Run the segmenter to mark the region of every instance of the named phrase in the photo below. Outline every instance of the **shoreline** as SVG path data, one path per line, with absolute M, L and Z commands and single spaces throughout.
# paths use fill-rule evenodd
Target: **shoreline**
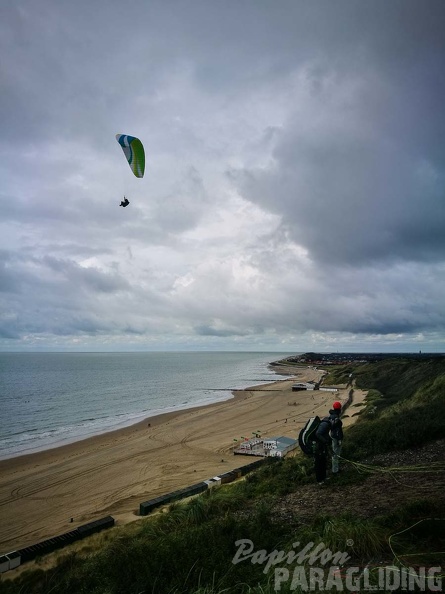
M 258 383 L 252 384 L 246 382 L 245 387 L 235 388 L 225 388 L 209 389 L 208 392 L 214 392 L 213 396 L 202 397 L 202 399 L 196 402 L 173 405 L 164 409 L 157 409 L 133 414 L 133 418 L 127 417 L 125 420 L 117 421 L 110 417 L 111 421 L 109 425 L 93 428 L 82 433 L 81 429 L 74 427 L 73 435 L 61 436 L 45 443 L 31 445 L 21 451 L 5 452 L 0 452 L 0 463 L 9 460 L 17 459 L 35 454 L 45 453 L 46 451 L 72 445 L 78 442 L 127 429 L 167 414 L 172 414 L 189 410 L 203 406 L 209 406 L 216 403 L 233 400 L 234 392 L 240 390 L 250 389 L 257 386 L 265 385 L 274 381 L 283 381 L 274 379 L 272 374 L 279 375 L 286 375 L 286 372 L 280 373 L 279 369 L 283 369 L 279 362 L 280 361 L 267 363 L 268 369 L 272 372 L 271 378 L 266 380 L 258 378 Z M 226 394 L 217 398 L 216 394 L 222 392 Z
M 193 405 L 187 408 L 180 408 L 162 413 L 156 413 L 152 416 L 148 416 L 134 423 L 124 426 L 108 430 L 61 444 L 48 447 L 44 449 L 22 454 L 18 454 L 12 457 L 0 459 L 0 473 L 4 468 L 24 464 L 29 464 L 43 458 L 58 457 L 67 453 L 73 454 L 78 450 L 83 450 L 91 445 L 99 445 L 103 442 L 107 442 L 114 437 L 120 437 L 130 436 L 140 432 L 145 432 L 147 428 L 155 427 L 163 423 L 167 423 L 181 415 L 188 412 L 210 407 L 222 403 L 231 402 L 241 397 L 241 393 L 245 390 L 256 390 L 256 386 L 232 391 L 232 395 L 223 400 L 214 401 L 206 404 L 199 404 Z
M 260 430 L 265 437 L 284 435 L 295 438 L 309 416 L 313 414 L 326 414 L 332 400 L 332 393 L 319 391 L 293 392 L 291 388 L 296 378 L 309 381 L 320 377 L 322 371 L 300 368 L 285 369 L 274 365 L 280 376 L 290 373 L 289 378 L 233 391 L 233 398 L 191 408 L 164 413 L 129 426 L 50 449 L 0 461 L 0 553 L 15 550 L 65 532 L 87 522 L 112 514 L 118 525 L 140 519 L 137 512 L 141 502 L 212 477 L 251 462 L 251 456 L 233 456 L 234 440 Z
M 135 421 L 125 421 L 119 426 L 110 427 L 99 432 L 84 436 L 78 435 L 63 440 L 28 452 L 19 452 L 7 457 L 0 457 L 0 465 L 5 462 L 12 461 L 17 461 L 22 458 L 45 454 L 50 451 L 73 446 L 78 443 L 92 440 L 115 433 L 123 432 L 127 430 L 131 432 L 139 426 L 144 427 L 149 423 L 153 423 L 153 426 L 159 423 L 158 419 L 165 419 L 170 416 L 173 418 L 178 414 L 192 410 L 234 400 L 237 393 L 241 393 L 246 390 L 253 391 L 269 384 L 288 380 L 285 378 L 273 380 L 272 382 L 266 381 L 243 388 L 229 389 L 218 389 L 213 391 L 227 392 L 227 396 L 222 398 L 207 401 L 207 402 L 200 401 L 196 403 L 185 405 L 179 405 L 163 412 L 154 411 L 146 416 L 141 416 L 140 420 Z M 270 369 L 277 375 L 289 375 L 286 372 L 280 373 L 278 369 L 288 369 L 288 366 L 282 366 L 278 363 L 269 363 Z
M 25 452 L 20 452 L 4 457 L 0 457 L 0 463 L 18 459 L 36 454 L 42 454 L 48 451 L 57 449 L 73 445 L 77 443 L 92 439 L 133 428 L 140 424 L 142 425 L 163 416 L 172 414 L 181 413 L 192 409 L 228 401 L 232 400 L 234 391 L 224 390 L 232 394 L 224 398 L 210 401 L 206 403 L 199 402 L 194 404 L 175 407 L 164 412 L 153 411 L 153 413 L 143 417 L 136 421 L 127 421 L 120 424 L 89 435 L 79 435 L 64 439 L 58 442 Z

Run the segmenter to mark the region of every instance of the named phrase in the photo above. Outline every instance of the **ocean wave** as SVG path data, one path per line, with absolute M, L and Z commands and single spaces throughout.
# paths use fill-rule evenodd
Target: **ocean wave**
M 14 376 L 14 358 L 9 355 L 7 397 L 0 396 L 0 405 L 5 413 L 0 434 L 0 459 L 10 458 L 55 447 L 128 426 L 163 413 L 192 408 L 233 398 L 232 391 L 285 378 L 268 369 L 268 363 L 274 359 L 271 354 L 198 353 L 184 357 L 177 353 L 128 354 L 124 359 L 113 354 L 98 356 L 64 354 L 58 357 L 48 353 L 39 358 L 40 364 L 56 373 L 42 375 L 31 370 L 23 384 L 25 355 L 20 354 Z M 35 389 L 30 403 L 30 383 Z M 33 358 L 34 370 L 37 358 Z

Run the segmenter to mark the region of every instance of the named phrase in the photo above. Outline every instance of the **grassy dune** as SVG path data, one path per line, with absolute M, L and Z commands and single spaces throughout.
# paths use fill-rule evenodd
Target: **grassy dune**
M 398 357 L 366 364 L 338 366 L 330 370 L 330 383 L 348 382 L 351 373 L 356 387 L 369 390 L 365 406 L 355 409 L 353 405 L 346 412 L 361 417 L 346 431 L 342 473 L 320 490 L 314 483 L 311 460 L 300 455 L 280 461 L 271 462 L 242 481 L 213 490 L 186 502 L 173 504 L 167 512 L 142 520 L 135 525 L 113 529 L 82 549 L 58 552 L 58 563 L 50 569 L 29 569 L 12 581 L 5 574 L 0 582 L 0 592 L 8 594 L 77 594 L 182 593 L 205 594 L 240 593 L 268 594 L 276 591 L 273 568 L 265 572 L 266 561 L 260 556 L 232 564 L 239 539 L 251 539 L 255 551 L 292 551 L 293 542 L 323 544 L 333 551 L 347 551 L 349 558 L 345 566 L 369 567 L 371 581 L 376 578 L 377 567 L 384 565 L 438 565 L 438 553 L 445 550 L 445 422 L 445 358 L 415 360 Z M 289 581 L 280 585 L 280 592 L 300 592 Z M 294 565 L 280 563 L 290 570 Z

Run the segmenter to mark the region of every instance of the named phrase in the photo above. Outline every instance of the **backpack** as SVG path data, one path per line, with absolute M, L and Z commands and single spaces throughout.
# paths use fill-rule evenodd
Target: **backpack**
M 341 440 L 343 438 L 342 423 L 341 419 L 337 416 L 332 414 L 330 418 L 331 422 L 331 437 L 335 439 L 339 439 Z
M 313 443 L 315 439 L 315 435 L 319 425 L 321 421 L 319 416 L 315 416 L 308 419 L 305 425 L 301 430 L 298 437 L 299 445 L 301 449 L 306 455 L 311 456 L 313 455 Z

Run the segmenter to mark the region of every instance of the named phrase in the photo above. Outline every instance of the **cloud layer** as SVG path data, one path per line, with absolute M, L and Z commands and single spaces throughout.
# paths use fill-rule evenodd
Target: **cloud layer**
M 381 0 L 359 3 L 348 0 L 212 2 L 191 0 L 185 2 L 131 1 L 64 2 L 23 0 L 0 8 L 0 78 L 1 82 L 0 193 L 0 349 L 103 349 L 390 350 L 445 351 L 445 154 L 444 3 L 440 0 Z M 148 156 L 144 180 L 134 178 L 113 135 L 131 133 L 142 139 Z M 131 200 L 128 209 L 118 208 L 124 193 Z

